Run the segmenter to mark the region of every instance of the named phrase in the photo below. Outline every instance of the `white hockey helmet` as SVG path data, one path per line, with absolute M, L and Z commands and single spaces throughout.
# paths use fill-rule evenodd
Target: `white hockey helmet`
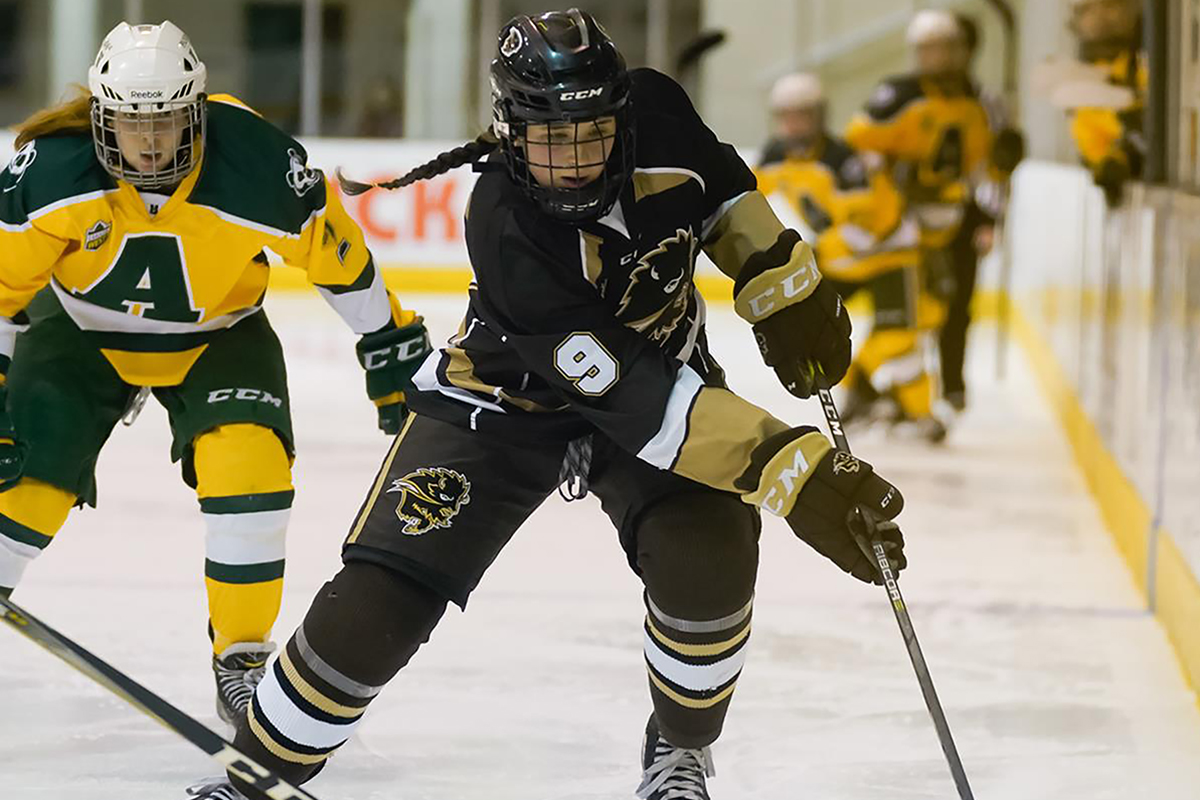
M 781 77 L 774 83 L 769 96 L 769 106 L 771 111 L 775 112 L 793 109 L 810 109 L 822 106 L 826 101 L 823 85 L 818 76 L 810 73 L 793 73 Z
M 131 25 L 122 21 L 106 36 L 87 75 L 92 97 L 92 125 L 98 160 L 111 175 L 142 189 L 158 189 L 174 186 L 190 173 L 197 163 L 205 129 L 205 100 L 206 70 L 184 32 L 168 20 L 158 25 Z
M 950 41 L 963 38 L 963 32 L 961 27 L 953 14 L 945 10 L 933 9 L 920 10 L 915 14 L 907 29 L 906 38 L 907 42 L 910 46 L 915 47 L 935 42 Z

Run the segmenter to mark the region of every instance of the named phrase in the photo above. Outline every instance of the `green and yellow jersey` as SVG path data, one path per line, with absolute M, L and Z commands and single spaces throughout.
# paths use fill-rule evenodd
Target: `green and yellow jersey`
M 90 133 L 42 137 L 24 146 L 0 176 L 0 354 L 10 358 L 23 311 L 36 293 L 50 286 L 68 314 L 129 384 L 166 387 L 180 383 L 216 335 L 260 309 L 268 284 L 267 250 L 302 270 L 353 330 L 361 334 L 381 329 L 391 320 L 402 326 L 414 319 L 385 288 L 358 225 L 349 217 L 331 183 L 320 170 L 307 167 L 305 149 L 232 96 L 218 95 L 208 99 L 208 123 L 199 164 L 168 198 L 143 192 L 110 176 L 98 162 Z
M 915 75 L 883 80 L 863 111 L 850 122 L 845 139 L 857 151 L 879 153 L 892 165 L 897 183 L 921 225 L 923 245 L 930 247 L 945 247 L 954 236 L 961 222 L 963 210 L 970 197 L 974 180 L 988 167 L 992 136 L 987 113 L 970 82 L 964 79 L 954 85 Z
M 766 194 L 778 193 L 787 199 L 811 233 L 818 264 L 823 274 L 842 282 L 859 283 L 897 268 L 914 265 L 918 260 L 919 231 L 915 222 L 906 212 L 904 200 L 886 170 L 874 168 L 844 142 L 832 136 L 826 136 L 809 153 L 801 153 L 773 144 L 765 149 L 762 162 L 756 171 L 760 191 Z

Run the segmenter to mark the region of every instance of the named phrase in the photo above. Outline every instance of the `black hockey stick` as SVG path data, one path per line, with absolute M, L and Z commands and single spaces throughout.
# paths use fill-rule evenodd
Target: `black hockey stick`
M 65 636 L 46 625 L 6 598 L 0 596 L 0 609 L 3 621 L 19 633 L 115 694 L 143 713 L 181 736 L 216 760 L 226 769 L 251 785 L 271 800 L 317 800 L 313 796 L 289 784 L 239 751 L 231 744 L 202 724 Z
M 975 800 L 933 682 L 932 677 L 920 646 L 906 605 L 900 590 L 897 576 L 893 573 L 888 556 L 881 542 L 876 539 L 869 541 L 859 537 L 858 543 L 868 557 L 873 559 L 883 579 L 894 614 L 900 629 L 929 713 L 933 722 L 944 754 L 961 800 Z M 835 402 L 825 380 L 821 377 L 818 394 L 835 446 L 849 454 L 850 449 Z M 873 526 L 869 517 L 863 516 L 870 532 Z
M 676 59 L 675 66 L 676 73 L 683 78 L 689 77 L 689 71 L 698 68 L 700 61 L 713 50 L 726 42 L 727 36 L 726 31 L 714 29 L 703 31 L 685 45 L 680 51 Z

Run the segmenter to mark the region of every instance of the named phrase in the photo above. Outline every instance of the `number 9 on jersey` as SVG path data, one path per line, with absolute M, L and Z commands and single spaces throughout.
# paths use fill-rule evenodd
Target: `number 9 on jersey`
M 619 376 L 619 366 L 616 360 L 591 333 L 572 333 L 556 348 L 554 356 L 556 368 L 585 395 L 594 396 L 604 395 L 617 381 Z

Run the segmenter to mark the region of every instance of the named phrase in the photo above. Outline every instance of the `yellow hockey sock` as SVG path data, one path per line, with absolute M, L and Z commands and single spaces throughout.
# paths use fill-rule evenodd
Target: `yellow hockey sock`
M 278 615 L 282 592 L 286 529 L 293 496 L 290 459 L 275 431 L 253 423 L 221 426 L 200 436 L 195 443 L 195 465 L 198 497 L 207 528 L 205 578 L 215 654 L 219 654 L 235 642 L 265 642 Z
M 25 569 L 49 544 L 65 522 L 76 501 L 75 494 L 34 479 L 24 478 L 14 487 L 0 494 L 0 586 L 9 589 L 15 588 Z

